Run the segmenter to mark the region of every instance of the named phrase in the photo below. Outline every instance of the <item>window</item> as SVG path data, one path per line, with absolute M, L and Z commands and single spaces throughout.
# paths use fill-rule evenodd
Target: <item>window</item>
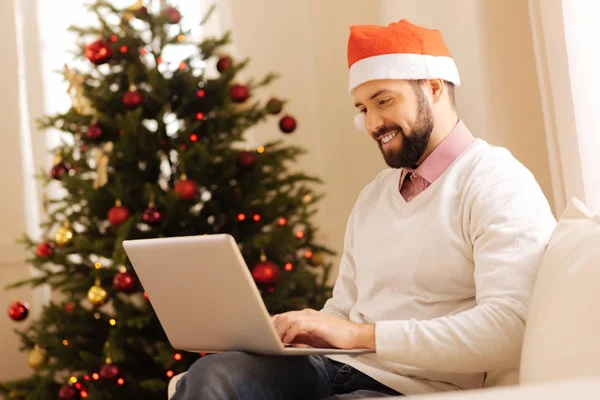
M 85 62 L 76 63 L 73 56 L 70 52 L 76 50 L 77 35 L 67 30 L 68 26 L 75 25 L 83 27 L 97 25 L 98 21 L 94 13 L 88 10 L 89 1 L 75 0 L 62 0 L 58 2 L 46 0 L 37 0 L 39 22 L 39 47 L 41 55 L 41 66 L 43 86 L 44 114 L 51 114 L 68 110 L 71 105 L 71 98 L 66 92 L 68 85 L 64 80 L 62 72 L 66 63 L 72 68 L 84 68 L 88 66 Z M 200 40 L 203 34 L 202 29 L 199 24 L 207 9 L 201 0 L 174 0 L 169 3 L 178 8 L 182 15 L 181 24 L 184 30 L 191 29 L 194 39 Z M 167 65 L 171 63 L 175 65 L 195 50 L 194 46 L 178 46 L 166 48 L 162 56 Z M 61 139 L 72 142 L 72 137 L 56 131 L 46 136 L 47 148 L 51 149 L 59 145 Z M 125 8 L 135 3 L 135 0 L 112 0 L 111 3 L 118 8 Z M 159 1 L 144 2 L 150 10 L 157 10 L 160 6 Z M 174 31 L 179 29 L 173 25 Z

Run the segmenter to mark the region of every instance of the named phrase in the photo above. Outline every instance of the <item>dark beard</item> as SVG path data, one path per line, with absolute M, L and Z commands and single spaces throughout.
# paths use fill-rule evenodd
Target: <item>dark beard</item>
M 421 89 L 414 87 L 417 100 L 417 120 L 412 129 L 412 134 L 408 137 L 398 125 L 384 126 L 377 131 L 376 137 L 381 137 L 390 132 L 397 131 L 399 135 L 402 135 L 402 148 L 398 151 L 392 149 L 384 151 L 379 140 L 378 144 L 386 163 L 389 167 L 397 169 L 402 168 L 407 168 L 416 169 L 419 161 L 423 155 L 427 147 L 434 125 L 431 109 Z

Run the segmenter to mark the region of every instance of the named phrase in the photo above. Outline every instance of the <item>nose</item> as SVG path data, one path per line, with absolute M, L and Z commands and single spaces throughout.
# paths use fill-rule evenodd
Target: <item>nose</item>
M 365 127 L 372 137 L 376 135 L 378 130 L 384 125 L 384 120 L 378 113 L 374 112 L 368 112 L 365 117 Z

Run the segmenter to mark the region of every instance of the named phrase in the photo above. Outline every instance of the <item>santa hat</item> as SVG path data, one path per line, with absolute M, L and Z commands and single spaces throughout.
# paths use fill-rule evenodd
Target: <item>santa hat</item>
M 358 86 L 367 81 L 382 79 L 401 79 L 406 80 L 429 79 L 443 79 L 460 86 L 460 79 L 457 67 L 448 50 L 439 31 L 418 26 L 411 23 L 405 18 L 396 23 L 392 23 L 387 26 L 365 25 L 352 26 L 348 42 L 349 89 L 350 93 Z M 364 130 L 364 120 L 361 129 Z

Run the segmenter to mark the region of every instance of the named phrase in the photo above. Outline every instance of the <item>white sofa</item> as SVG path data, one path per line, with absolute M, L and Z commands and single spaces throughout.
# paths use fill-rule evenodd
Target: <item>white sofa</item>
M 600 215 L 593 215 L 582 202 L 572 198 L 562 215 L 548 245 L 538 276 L 532 299 L 523 345 L 519 375 L 504 376 L 497 380 L 486 383 L 486 388 L 466 391 L 410 396 L 424 400 L 538 400 L 572 399 L 579 400 L 600 400 Z M 183 374 L 173 377 L 169 385 L 169 399 L 173 395 L 177 381 Z

